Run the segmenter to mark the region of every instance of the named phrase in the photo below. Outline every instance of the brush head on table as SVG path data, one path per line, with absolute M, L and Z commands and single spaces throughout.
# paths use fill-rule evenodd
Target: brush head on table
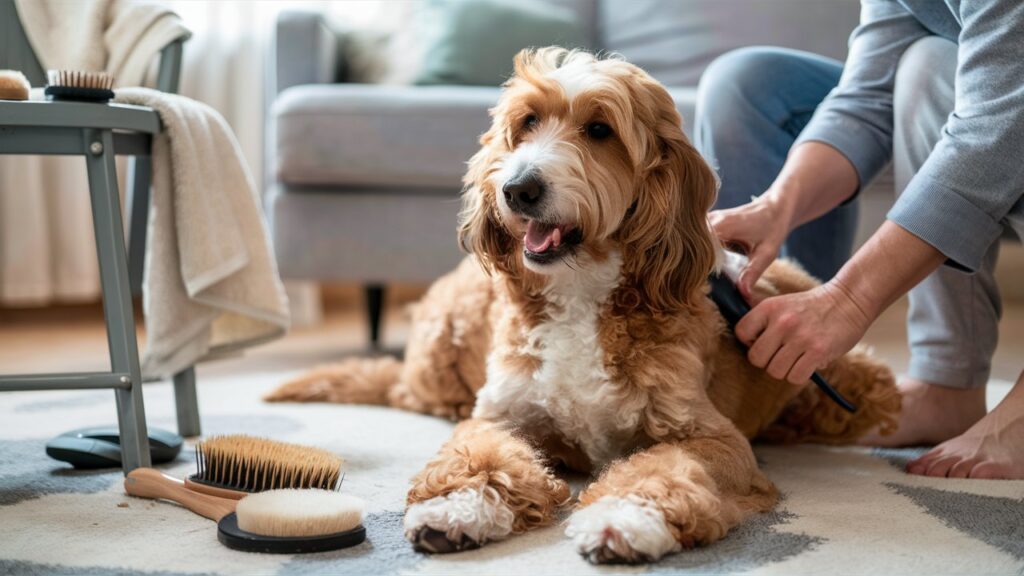
M 48 70 L 47 75 L 48 84 L 44 92 L 47 97 L 53 100 L 65 100 L 95 102 L 99 103 L 111 100 L 114 96 L 112 89 L 114 81 L 112 76 L 104 72 L 90 72 L 71 70 Z

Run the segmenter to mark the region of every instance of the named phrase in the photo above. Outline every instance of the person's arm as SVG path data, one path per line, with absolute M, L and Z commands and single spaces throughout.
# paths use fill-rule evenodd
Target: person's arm
M 889 219 L 946 254 L 951 263 L 972 272 L 979 267 L 987 250 L 1003 231 L 1003 220 L 1024 193 L 1024 3 L 1019 0 L 989 0 L 984 2 L 960 2 L 961 32 L 959 38 L 955 106 L 944 127 L 942 137 L 888 214 Z
M 826 367 L 829 363 L 850 350 L 863 336 L 868 327 L 891 304 L 942 264 L 946 257 L 929 244 L 888 220 L 839 272 L 832 280 L 810 291 L 769 298 L 757 305 L 737 324 L 735 332 L 738 338 L 749 346 L 748 358 L 754 366 L 765 368 L 772 377 L 800 384 L 806 383 L 813 371 Z
M 732 209 L 715 211 L 709 214 L 709 220 L 718 237 L 735 249 L 741 249 L 748 257 L 748 262 L 738 279 L 739 289 L 749 301 L 753 301 L 752 286 L 775 259 L 784 240 L 793 229 L 828 212 L 856 191 L 858 182 L 856 171 L 847 158 L 830 146 L 816 142 L 807 142 L 792 151 L 782 171 L 771 188 L 748 204 Z
M 801 133 L 782 171 L 769 190 L 754 202 L 734 209 L 712 212 L 710 219 L 717 235 L 727 244 L 736 244 L 747 250 L 750 260 L 740 279 L 739 288 L 750 299 L 752 286 L 777 255 L 782 242 L 795 227 L 829 211 L 851 197 L 887 163 L 891 155 L 893 123 L 892 112 L 892 93 L 898 62 L 904 51 L 915 41 L 930 34 L 903 6 L 894 0 L 862 0 L 861 23 L 851 36 L 849 53 L 839 85 L 818 108 L 810 122 Z

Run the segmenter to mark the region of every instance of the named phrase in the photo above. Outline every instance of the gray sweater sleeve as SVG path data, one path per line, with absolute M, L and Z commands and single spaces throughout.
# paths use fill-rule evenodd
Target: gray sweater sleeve
M 861 22 L 851 36 L 848 55 L 839 84 L 818 108 L 810 122 L 801 133 L 796 144 L 808 141 L 819 141 L 834 147 L 848 159 L 856 169 L 861 186 L 865 186 L 890 160 L 892 152 L 893 114 L 893 89 L 898 63 L 906 49 L 916 41 L 930 34 L 911 13 L 895 0 L 862 0 Z
M 982 2 L 962 2 L 958 16 L 962 28 L 959 39 L 955 105 L 935 149 L 888 214 L 889 219 L 943 252 L 952 262 L 970 271 L 977 270 L 988 247 L 999 237 L 1003 220 L 1024 193 L 1024 3 L 1020 0 L 989 0 Z M 890 158 L 892 126 L 892 84 L 899 58 L 910 44 L 929 33 L 896 1 L 864 0 L 861 25 L 852 37 L 850 59 L 840 85 L 821 107 L 799 139 L 825 141 L 847 156 L 856 168 L 862 183 L 867 182 Z

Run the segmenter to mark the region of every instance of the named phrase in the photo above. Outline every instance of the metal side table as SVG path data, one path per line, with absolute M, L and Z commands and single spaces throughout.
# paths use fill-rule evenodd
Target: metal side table
M 151 138 L 161 130 L 160 118 L 152 109 L 129 105 L 31 101 L 23 102 L 0 101 L 0 154 L 83 155 L 86 162 L 100 272 L 111 367 L 110 372 L 65 373 L 0 376 L 0 390 L 35 390 L 111 388 L 115 390 L 121 440 L 123 468 L 125 472 L 151 464 L 143 401 L 141 376 L 133 313 L 131 285 L 114 155 L 130 155 L 138 158 L 129 177 L 135 189 L 140 185 L 149 192 Z M 198 408 L 196 404 L 194 372 L 191 368 L 175 376 L 175 393 L 178 411 L 179 434 L 187 436 L 199 434 Z M 148 198 L 146 193 L 143 206 L 129 194 L 131 227 L 144 229 Z

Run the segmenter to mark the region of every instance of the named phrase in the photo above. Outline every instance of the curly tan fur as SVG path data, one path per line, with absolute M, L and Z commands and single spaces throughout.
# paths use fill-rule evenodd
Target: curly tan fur
M 568 484 L 555 476 L 548 467 L 544 457 L 526 442 L 498 424 L 471 418 L 460 423 L 456 428 L 452 437 L 441 449 L 439 453 L 413 480 L 406 501 L 410 505 L 465 488 L 481 488 L 489 486 L 497 490 L 503 501 L 515 514 L 513 530 L 518 532 L 552 523 L 559 508 L 568 502 L 570 495 Z
M 388 391 L 399 379 L 402 363 L 391 357 L 373 359 L 351 358 L 336 364 L 321 366 L 287 382 L 262 398 L 269 402 L 325 402 L 380 405 L 388 405 Z
M 515 532 L 550 523 L 569 496 L 567 485 L 552 473 L 554 465 L 604 473 L 579 497 L 583 508 L 606 496 L 638 498 L 657 507 L 676 543 L 685 547 L 715 541 L 751 514 L 771 509 L 778 497 L 775 488 L 758 469 L 748 439 L 848 443 L 875 426 L 891 431 L 900 407 L 891 372 L 861 349 L 850 352 L 823 371 L 835 387 L 861 407 L 854 416 L 841 411 L 809 383 L 801 387 L 777 380 L 750 364 L 708 296 L 706 278 L 716 261 L 716 245 L 704 215 L 715 197 L 714 175 L 683 135 L 680 118 L 667 92 L 641 70 L 622 61 L 554 48 L 523 52 L 493 114 L 494 122 L 468 166 L 459 240 L 473 255 L 432 287 L 414 311 L 412 331 L 404 365 L 345 363 L 298 378 L 270 396 L 275 400 L 321 400 L 377 402 L 464 421 L 436 458 L 415 478 L 408 500 L 411 505 L 467 488 L 493 487 L 515 515 Z M 523 256 L 527 217 L 513 209 L 501 188 L 509 166 L 529 147 L 547 146 L 533 170 L 550 172 L 554 205 L 564 207 L 549 218 L 567 219 L 584 240 L 556 263 L 540 267 Z M 809 289 L 818 282 L 790 262 L 776 262 L 756 287 L 763 296 Z M 594 140 L 586 135 L 591 122 L 607 123 L 615 137 Z M 600 560 L 638 561 L 643 554 L 593 555 Z
M 737 434 L 718 438 L 701 438 L 672 443 L 663 443 L 613 464 L 579 496 L 579 505 L 585 507 L 606 496 L 628 497 L 637 496 L 658 503 L 676 540 L 684 547 L 706 544 L 721 538 L 734 526 L 753 513 L 771 510 L 778 498 L 778 492 L 772 483 L 757 469 L 745 439 Z

